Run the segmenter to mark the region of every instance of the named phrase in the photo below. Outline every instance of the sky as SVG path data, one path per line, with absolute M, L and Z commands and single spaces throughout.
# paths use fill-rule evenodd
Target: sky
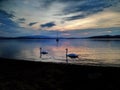
M 0 36 L 7 37 L 27 36 L 34 35 L 50 36 L 52 37 L 56 36 L 56 32 L 58 32 L 59 36 L 62 37 L 85 37 L 101 35 L 120 35 L 120 0 L 0 0 Z

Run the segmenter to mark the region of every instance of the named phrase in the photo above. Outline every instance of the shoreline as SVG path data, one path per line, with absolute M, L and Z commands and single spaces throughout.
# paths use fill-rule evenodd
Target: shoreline
M 9 59 L 0 58 L 0 90 L 41 90 L 70 90 L 68 89 L 77 90 L 83 89 L 102 90 L 118 90 L 120 89 L 119 85 L 120 81 L 120 68 L 118 67 L 106 67 L 98 66 L 80 65 L 69 64 L 59 63 L 41 62 L 27 61 L 23 60 Z
M 69 60 L 70 61 L 63 60 L 65 61 L 59 61 L 57 59 L 54 59 L 57 60 L 57 61 L 53 61 L 55 60 L 53 59 L 54 60 L 49 59 L 51 60 L 40 60 L 33 58 L 34 59 L 28 58 L 21 58 L 23 59 L 19 58 L 21 59 L 14 58 L 10 58 L 0 57 L 0 61 L 1 59 L 6 60 L 10 60 L 10 63 L 12 61 L 16 61 L 23 62 L 21 61 L 26 62 L 40 63 L 48 63 L 61 64 L 75 65 L 82 66 L 92 66 L 103 67 L 107 67 L 120 68 L 120 64 L 116 64 L 106 63 L 84 63 L 81 61 L 87 61 L 85 60 L 89 61 L 93 59 L 83 59 L 79 60 L 82 62 L 77 63 L 79 62 L 74 62 L 74 59 L 73 61 Z

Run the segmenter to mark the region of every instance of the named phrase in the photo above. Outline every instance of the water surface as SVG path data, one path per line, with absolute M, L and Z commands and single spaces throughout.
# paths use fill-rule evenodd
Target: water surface
M 66 63 L 66 53 L 65 49 L 68 48 L 69 52 L 70 53 L 74 53 L 79 55 L 79 58 L 75 59 L 70 59 L 69 57 L 69 63 L 82 64 L 99 64 L 116 65 L 120 66 L 120 40 L 103 40 L 85 39 L 60 39 L 59 43 L 58 41 L 57 43 L 55 39 L 27 39 L 17 39 L 13 40 L 0 40 L 0 57 L 12 58 L 19 59 L 25 59 L 35 61 L 52 62 L 61 62 Z M 40 58 L 40 46 L 43 50 L 48 51 L 48 54 L 46 55 L 42 55 L 42 58 Z

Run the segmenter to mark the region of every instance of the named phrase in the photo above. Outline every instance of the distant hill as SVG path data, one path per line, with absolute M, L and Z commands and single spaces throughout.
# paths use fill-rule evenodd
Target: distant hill
M 33 35 L 31 36 L 27 36 L 13 37 L 0 37 L 0 39 L 56 39 L 56 37 L 45 36 L 39 35 Z M 61 39 L 85 39 L 89 38 L 92 39 L 96 39 L 109 38 L 120 38 L 120 35 L 101 35 L 103 36 L 98 36 L 86 37 L 82 38 L 84 37 L 58 37 Z
M 120 38 L 120 35 L 103 35 L 101 36 L 97 36 L 87 37 L 90 38 L 99 38 L 97 39 L 102 38 Z
M 15 37 L 0 37 L 0 39 L 13 39 Z
M 51 37 L 38 35 L 34 35 L 32 36 L 26 36 L 14 37 L 0 37 L 0 39 L 44 39 L 53 38 Z
M 45 36 L 39 35 L 33 35 L 31 36 L 26 36 L 14 37 L 0 37 L 0 39 L 56 39 L 56 37 Z M 80 39 L 82 38 L 76 37 L 58 37 L 61 39 Z

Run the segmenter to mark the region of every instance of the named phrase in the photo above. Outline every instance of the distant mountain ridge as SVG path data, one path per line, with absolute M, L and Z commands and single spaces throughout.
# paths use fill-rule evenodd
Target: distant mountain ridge
M 89 38 L 120 38 L 120 35 L 104 35 L 100 36 L 96 36 L 88 37 Z
M 30 36 L 25 36 L 13 37 L 0 37 L 0 39 L 40 39 L 47 38 L 51 38 L 53 37 L 39 35 L 34 35 Z
M 31 36 L 26 36 L 12 37 L 0 37 L 0 39 L 56 39 L 56 37 L 45 36 L 39 35 L 33 35 Z M 120 38 L 120 35 L 101 35 L 103 36 L 98 36 L 84 37 L 58 37 L 61 39 L 84 39 L 88 38 L 93 39 L 91 38 L 95 39 L 94 38 L 98 39 L 103 38 Z
M 33 35 L 31 36 L 25 36 L 13 37 L 0 37 L 0 39 L 56 39 L 57 37 L 53 36 L 52 37 L 48 36 L 37 35 Z M 81 39 L 78 37 L 60 37 L 57 38 L 63 39 Z

